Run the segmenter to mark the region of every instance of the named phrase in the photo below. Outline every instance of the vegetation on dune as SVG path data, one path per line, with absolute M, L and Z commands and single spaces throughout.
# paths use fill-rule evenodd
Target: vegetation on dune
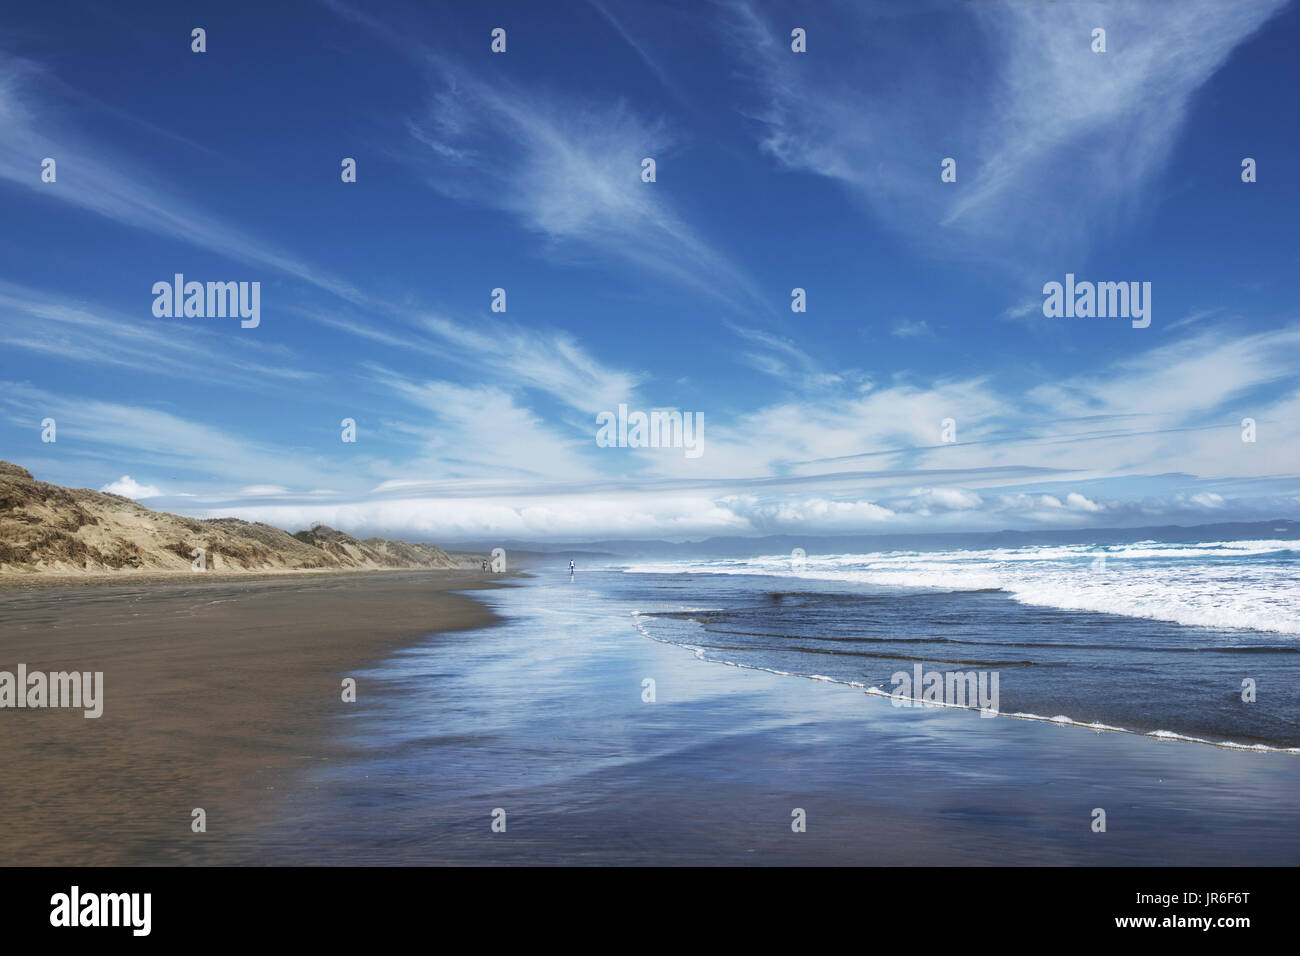
M 437 547 L 375 538 L 361 540 L 321 524 L 293 534 L 270 525 L 233 518 L 197 519 L 151 510 L 123 496 L 83 489 L 70 489 L 36 480 L 25 468 L 0 460 L 0 572 L 151 570 L 188 570 L 195 549 L 203 549 L 208 570 L 228 571 L 411 568 L 454 568 L 459 563 Z

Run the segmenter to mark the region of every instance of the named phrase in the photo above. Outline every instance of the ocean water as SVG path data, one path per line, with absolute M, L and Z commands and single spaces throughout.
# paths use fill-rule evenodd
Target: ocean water
M 428 635 L 357 673 L 358 702 L 333 719 L 334 759 L 303 761 L 303 780 L 281 797 L 282 812 L 242 840 L 221 844 L 231 862 L 391 864 L 1108 864 L 1295 865 L 1300 853 L 1288 835 L 1300 827 L 1300 755 L 1277 751 L 1297 746 L 1296 635 L 1287 629 L 1195 626 L 1136 613 L 1185 604 L 1156 590 L 1160 584 L 1256 622 L 1282 620 L 1296 567 L 1286 549 L 1239 543 L 1138 558 L 1138 551 L 1173 551 L 1143 544 L 1108 562 L 1107 575 L 1145 577 L 1126 614 L 1026 603 L 1016 584 L 1078 596 L 1066 579 L 1093 574 L 1089 554 L 1059 551 L 1054 572 L 1019 553 L 811 557 L 797 573 L 787 558 L 595 567 L 534 566 L 499 590 L 472 592 L 503 618 L 491 628 Z M 885 696 L 892 672 L 923 668 L 996 669 L 1000 674 L 1000 717 L 947 707 L 899 708 Z M 1008 717 L 1014 711 L 1122 727 L 1134 733 Z M 1242 677 L 1257 680 L 1258 701 L 1241 703 Z M 791 832 L 793 808 L 807 811 L 807 832 Z M 1107 833 L 1092 830 L 1096 807 L 1108 812 Z M 1194 741 L 1231 741 L 1248 750 Z M 1260 606 L 1240 595 L 1268 595 Z
M 637 606 L 636 621 L 647 637 L 687 647 L 702 660 L 844 683 L 911 703 L 923 690 L 892 678 L 899 673 L 983 673 L 988 690 L 996 674 L 998 714 L 1107 731 L 1155 735 L 1219 746 L 1300 751 L 1300 542 L 1292 540 L 1169 542 L 1147 541 L 1105 546 L 1078 545 L 969 551 L 919 551 L 643 562 L 623 565 L 622 597 Z M 979 706 L 971 700 L 943 700 L 939 702 Z

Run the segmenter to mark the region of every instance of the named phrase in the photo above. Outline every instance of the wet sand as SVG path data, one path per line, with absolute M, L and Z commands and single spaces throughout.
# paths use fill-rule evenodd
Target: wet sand
M 845 685 L 702 661 L 689 649 L 644 637 L 629 613 L 648 598 L 616 572 L 568 574 L 540 569 L 520 586 L 481 595 L 505 620 L 497 627 L 414 642 L 366 674 L 372 691 L 358 708 L 333 721 L 340 736 L 340 760 L 312 766 L 305 798 L 229 859 L 297 864 L 414 865 L 1078 865 L 1295 865 L 1300 859 L 1300 755 L 1241 751 L 939 708 L 907 709 Z M 497 808 L 506 812 L 506 832 L 491 829 Z M 806 812 L 806 832 L 792 829 L 797 808 Z M 1106 832 L 1093 829 L 1098 807 L 1106 812 Z M 690 589 L 679 589 L 667 601 L 689 601 Z M 654 701 L 646 700 L 645 680 L 655 681 Z
M 618 575 L 548 573 L 540 568 L 530 580 L 486 581 L 476 572 L 412 572 L 0 591 L 0 668 L 104 670 L 105 716 L 87 721 L 79 711 L 0 711 L 0 834 L 7 864 L 610 865 L 1296 865 L 1300 824 L 1300 756 L 1259 754 L 940 709 L 901 709 L 849 686 L 700 661 L 688 648 L 652 641 L 636 628 Z M 357 678 L 358 702 L 341 702 L 340 680 Z M 191 810 L 207 810 L 207 833 L 190 832 Z M 481 593 L 479 602 L 448 590 L 520 584 Z M 508 831 L 492 830 L 495 810 L 507 811 Z M 1108 814 L 1107 832 L 1092 829 L 1097 807 Z M 806 833 L 791 829 L 795 810 L 806 812 Z
M 342 701 L 342 681 L 400 646 L 432 633 L 486 626 L 496 619 L 490 610 L 454 591 L 498 586 L 476 571 L 406 571 L 223 577 L 214 579 L 157 575 L 71 582 L 32 578 L 5 581 L 0 590 L 0 669 L 103 671 L 104 710 L 95 720 L 74 709 L 0 709 L 0 832 L 8 865 L 89 865 L 217 862 L 231 838 L 291 809 L 304 766 L 331 758 L 329 719 L 356 705 Z M 207 833 L 191 832 L 193 809 L 206 810 Z M 358 677 L 358 697 L 364 701 L 367 682 Z

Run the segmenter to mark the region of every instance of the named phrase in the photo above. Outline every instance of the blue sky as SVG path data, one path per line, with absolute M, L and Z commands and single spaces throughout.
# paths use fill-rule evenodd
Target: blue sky
M 123 491 L 158 509 L 441 540 L 598 538 L 1142 525 L 1296 516 L 1300 509 L 1300 326 L 1296 298 L 1299 9 L 1295 3 L 762 2 L 358 4 L 329 0 L 279 4 L 45 4 L 6 14 L 0 44 L 0 455 L 55 483 Z M 188 280 L 261 282 L 261 324 L 243 329 L 236 318 L 155 318 L 151 287 L 178 272 Z M 596 416 L 622 405 L 702 414 L 704 452 L 596 445 Z M 1043 283 L 1079 280 L 1151 282 L 1151 322 L 1043 316 Z M 342 158 L 356 158 L 357 182 L 340 181 Z M 1242 158 L 1257 161 L 1258 182 L 1242 183 Z M 191 52 L 192 28 L 206 29 L 207 52 Z M 957 160 L 957 182 L 940 181 L 944 158 Z M 793 28 L 806 30 L 807 53 L 790 50 Z M 506 53 L 491 52 L 491 30 L 506 30 Z M 793 288 L 806 289 L 807 312 L 791 311 Z M 357 421 L 357 442 L 341 441 L 342 419 Z M 642 158 L 656 159 L 656 182 L 642 182 Z M 491 311 L 492 289 L 506 289 L 506 312 Z M 56 159 L 57 181 L 42 182 L 43 158 Z M 1256 441 L 1242 442 L 1242 418 L 1256 420 Z M 57 422 L 57 441 L 42 442 L 44 418 Z M 1106 29 L 1106 52 L 1091 50 L 1096 27 Z M 955 420 L 956 442 L 942 441 L 943 419 Z

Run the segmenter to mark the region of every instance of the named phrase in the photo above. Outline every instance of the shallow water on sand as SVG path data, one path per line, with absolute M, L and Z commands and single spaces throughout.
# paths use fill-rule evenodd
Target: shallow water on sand
M 430 637 L 358 676 L 358 703 L 335 727 L 351 757 L 310 771 L 290 810 L 250 838 L 260 862 L 354 863 L 853 864 L 1247 864 L 1300 862 L 1292 835 L 1300 823 L 1300 755 L 1254 753 L 934 708 L 903 709 L 851 686 L 710 663 L 683 647 L 647 638 L 633 613 L 704 606 L 699 580 L 606 572 L 538 575 L 515 588 L 478 594 L 508 620 L 498 627 Z M 1097 808 L 1106 810 L 1107 832 L 1092 831 Z M 794 811 L 805 811 L 806 833 L 791 830 Z M 505 811 L 505 832 L 492 832 L 496 810 Z M 643 701 L 645 679 L 654 680 L 654 702 Z
M 639 597 L 648 609 L 637 621 L 648 636 L 696 648 L 707 659 L 858 684 L 879 693 L 921 697 L 921 690 L 894 679 L 894 674 L 937 673 L 996 675 L 999 713 L 1101 726 L 1115 730 L 1184 737 L 1220 745 L 1274 749 L 1300 749 L 1300 636 L 1226 627 L 1205 627 L 1113 614 L 1020 604 L 1002 591 L 885 590 L 868 584 L 804 581 L 749 575 L 629 575 L 623 590 Z M 656 609 L 655 592 L 680 581 L 692 583 L 695 600 L 687 609 Z M 1248 681 L 1254 700 L 1243 700 L 1244 681 Z

